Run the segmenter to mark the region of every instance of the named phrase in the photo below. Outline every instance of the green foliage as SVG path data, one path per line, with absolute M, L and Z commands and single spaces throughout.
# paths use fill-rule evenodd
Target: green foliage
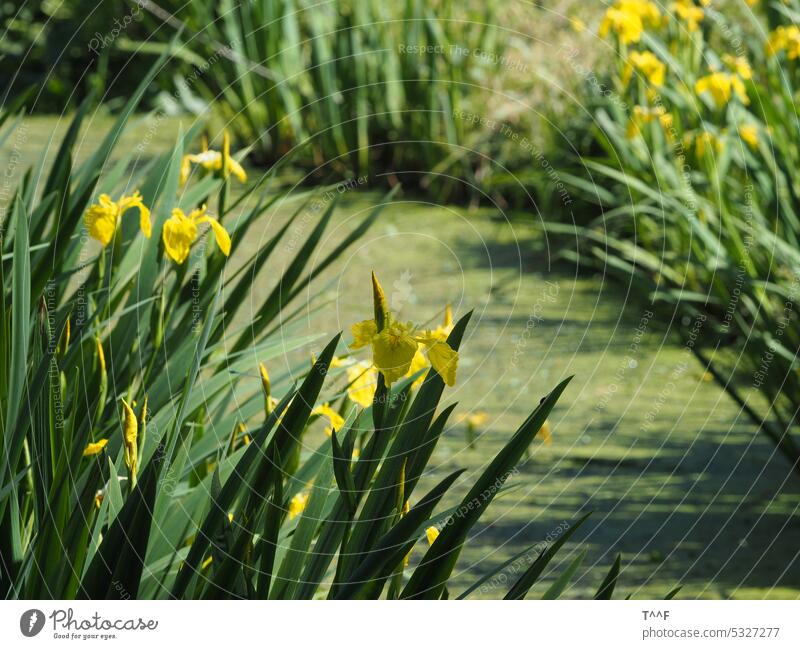
M 774 2 L 767 17 L 756 7 L 737 23 L 710 6 L 703 8 L 703 21 L 694 32 L 676 15 L 643 33 L 640 43 L 621 45 L 619 61 L 604 83 L 609 92 L 587 94 L 595 125 L 583 125 L 594 137 L 581 148 L 582 157 L 561 169 L 561 177 L 572 185 L 598 215 L 578 228 L 583 242 L 572 257 L 601 268 L 641 291 L 641 297 L 677 322 L 685 343 L 718 382 L 784 454 L 795 469 L 800 470 L 800 441 L 797 437 L 800 385 L 797 356 L 800 346 L 798 291 L 800 284 L 800 186 L 800 158 L 796 123 L 797 69 L 783 50 L 770 54 L 766 35 L 776 24 L 793 25 L 800 16 L 796 1 L 784 6 Z M 716 72 L 741 83 L 741 92 L 732 86 L 725 101 L 717 101 L 701 80 Z M 630 67 L 633 56 L 650 51 L 665 68 L 662 83 L 645 70 Z M 574 226 L 552 225 L 551 231 L 575 234 Z
M 191 110 L 211 107 L 242 143 L 253 144 L 253 158 L 260 163 L 273 162 L 292 150 L 294 159 L 311 165 L 323 176 L 369 175 L 386 170 L 416 172 L 401 179 L 411 186 L 421 181 L 419 170 L 433 169 L 454 153 L 459 153 L 447 171 L 470 179 L 470 168 L 459 152 L 470 124 L 454 114 L 470 105 L 479 106 L 493 69 L 475 53 L 485 52 L 498 57 L 503 53 L 502 41 L 494 33 L 491 4 L 473 10 L 450 0 L 441 0 L 433 5 L 417 0 L 394 3 L 365 0 L 321 4 L 295 0 L 261 0 L 253 2 L 163 2 L 173 21 L 164 27 L 161 14 L 149 17 L 156 38 L 174 28 L 175 20 L 186 26 L 183 71 L 175 75 L 176 91 L 171 101 Z M 444 180 L 440 178 L 436 189 L 443 191 Z
M 123 3 L 118 0 L 71 0 L 67 2 L 54 2 L 50 0 L 28 0 L 24 2 L 7 2 L 0 5 L 0 23 L 4 36 L 0 44 L 0 75 L 9 82 L 3 90 L 3 97 L 17 95 L 34 84 L 37 90 L 31 109 L 39 112 L 60 113 L 75 109 L 87 94 L 94 92 L 96 98 L 121 103 L 137 86 L 140 76 L 131 74 L 130 53 L 123 48 L 127 42 L 148 37 L 141 19 L 143 11 L 137 3 Z

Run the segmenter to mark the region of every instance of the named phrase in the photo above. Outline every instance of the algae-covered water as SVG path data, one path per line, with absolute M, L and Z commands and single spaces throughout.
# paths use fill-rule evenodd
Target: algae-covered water
M 457 415 L 484 410 L 488 416 L 471 448 L 465 441 L 465 424 L 454 422 L 443 437 L 426 478 L 431 481 L 460 466 L 468 469 L 455 488 L 460 495 L 550 388 L 567 376 L 575 375 L 551 417 L 552 444 L 536 440 L 530 454 L 475 529 L 461 557 L 452 595 L 527 547 L 554 538 L 586 512 L 594 512 L 565 548 L 555 569 L 562 570 L 583 550 L 587 553 L 575 576 L 574 596 L 590 596 L 619 552 L 623 567 L 617 596 L 659 598 L 680 584 L 682 597 L 800 597 L 800 516 L 797 512 L 800 481 L 732 401 L 714 383 L 670 331 L 678 325 L 656 317 L 603 274 L 587 276 L 561 261 L 541 233 L 537 216 L 433 204 L 400 193 L 369 233 L 317 281 L 310 292 L 321 291 L 326 307 L 303 315 L 295 330 L 330 335 L 370 315 L 369 270 L 376 269 L 400 318 L 434 324 L 449 301 L 458 317 L 473 308 L 474 315 L 463 345 L 457 386 L 446 391 L 444 403 L 458 402 Z M 340 201 L 321 254 L 330 249 L 380 199 L 380 193 L 356 183 L 335 193 Z M 0 165 L 24 168 L 47 143 L 53 119 L 27 120 L 25 141 L 11 138 L 3 146 Z M 146 122 L 122 140 L 133 147 L 147 135 L 147 154 L 172 144 L 176 123 L 167 120 L 150 133 Z M 533 557 L 533 550 L 477 592 L 485 598 L 502 594 Z M 253 291 L 263 292 L 292 252 L 288 246 L 260 274 Z M 257 234 L 267 237 L 294 207 L 282 204 L 266 214 Z M 86 132 L 81 156 L 90 151 L 108 121 L 101 119 Z

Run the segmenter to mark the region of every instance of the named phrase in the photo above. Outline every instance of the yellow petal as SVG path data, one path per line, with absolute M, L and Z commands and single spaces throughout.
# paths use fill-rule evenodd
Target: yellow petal
M 243 167 L 237 161 L 230 157 L 229 162 L 229 170 L 240 182 L 244 183 L 247 179 L 247 175 Z
M 541 438 L 543 442 L 547 445 L 552 445 L 552 433 L 550 425 L 547 419 L 537 433 L 537 436 Z
M 141 194 L 137 191 L 132 196 L 122 196 L 119 201 L 119 215 L 120 217 L 128 210 L 135 207 L 139 209 L 140 217 L 140 229 L 147 238 L 150 238 L 152 233 L 152 226 L 150 218 L 150 210 L 144 204 Z
M 303 512 L 310 496 L 306 493 L 297 493 L 290 501 L 288 509 L 288 516 L 290 520 L 294 518 L 298 515 Z
M 191 245 L 197 239 L 197 228 L 193 220 L 186 217 L 180 208 L 173 209 L 172 216 L 164 224 L 162 235 L 162 239 L 167 255 L 176 263 L 181 264 L 185 261 L 189 254 Z
M 453 323 L 452 308 L 449 302 L 446 306 L 442 325 L 438 326 L 437 328 L 430 332 L 430 336 L 445 343 L 453 328 Z
M 434 543 L 438 537 L 440 533 L 438 529 L 434 526 L 430 526 L 425 530 L 427 540 L 430 546 Z
M 413 358 L 408 372 L 406 376 L 410 377 L 428 366 L 428 363 L 422 351 L 418 348 Z M 424 381 L 426 375 L 423 372 L 412 384 L 412 389 L 416 391 Z
M 314 408 L 311 413 L 312 415 L 316 415 L 327 418 L 330 424 L 325 429 L 325 433 L 330 436 L 333 430 L 340 431 L 344 424 L 344 418 L 327 403 L 326 403 Z
M 738 128 L 741 139 L 747 143 L 752 148 L 757 148 L 759 143 L 758 127 L 751 125 L 745 125 Z
M 374 318 L 356 323 L 351 326 L 351 330 L 354 340 L 350 347 L 353 349 L 357 349 L 370 344 L 377 333 L 377 328 Z
M 97 455 L 99 453 L 104 449 L 108 442 L 108 439 L 101 439 L 96 442 L 90 443 L 88 444 L 83 452 L 84 457 Z
M 206 222 L 212 227 L 217 244 L 225 256 L 229 256 L 231 249 L 231 240 L 229 234 L 221 224 L 213 217 L 206 215 L 196 220 L 197 224 Z
M 458 358 L 458 353 L 451 348 L 447 343 L 436 340 L 432 341 L 428 349 L 428 357 L 433 367 L 439 374 L 447 385 L 452 387 L 455 383 L 457 370 Z
M 361 363 L 347 369 L 348 387 L 348 397 L 354 402 L 364 408 L 366 408 L 372 405 L 377 383 L 377 375 L 372 366 L 366 363 Z
M 90 236 L 98 241 L 105 247 L 112 241 L 115 233 L 118 221 L 119 211 L 118 205 L 106 194 L 102 194 L 99 198 L 99 202 L 90 206 L 87 210 L 84 217 L 84 221 Z
M 215 171 L 221 169 L 222 165 L 222 156 L 220 152 L 213 150 L 206 150 L 198 154 L 189 155 L 189 158 L 192 163 L 199 164 L 207 171 Z
M 406 375 L 410 367 L 415 354 L 418 348 L 418 342 L 412 338 L 404 327 L 396 324 L 392 324 L 379 333 L 372 341 L 373 353 L 373 361 L 378 370 L 382 373 L 387 386 Z

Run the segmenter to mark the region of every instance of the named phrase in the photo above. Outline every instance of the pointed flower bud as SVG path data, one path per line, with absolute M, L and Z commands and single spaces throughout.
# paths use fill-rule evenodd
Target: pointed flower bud
M 131 484 L 135 486 L 138 466 L 138 448 L 137 444 L 138 432 L 138 422 L 134 412 L 124 399 L 122 400 L 123 410 L 123 439 L 125 463 L 128 469 Z

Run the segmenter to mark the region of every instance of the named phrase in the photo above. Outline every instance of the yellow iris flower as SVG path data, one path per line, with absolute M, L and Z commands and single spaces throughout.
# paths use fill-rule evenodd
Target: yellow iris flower
M 162 238 L 167 255 L 178 264 L 182 264 L 187 259 L 192 245 L 198 237 L 198 225 L 207 222 L 213 231 L 217 244 L 225 256 L 230 255 L 231 243 L 230 236 L 221 224 L 213 217 L 206 213 L 206 206 L 204 205 L 200 208 L 194 209 L 187 215 L 179 208 L 173 209 L 171 217 L 164 224 Z
M 387 306 L 382 288 L 373 272 L 373 289 L 375 297 L 376 317 L 380 311 L 381 325 L 380 329 L 375 318 L 362 321 L 351 326 L 351 330 L 354 340 L 350 348 L 357 349 L 370 345 L 373 353 L 373 364 L 382 375 L 387 386 L 408 374 L 419 351 L 424 350 L 430 363 L 448 386 L 455 385 L 458 360 L 458 354 L 442 339 L 447 337 L 439 329 L 432 331 L 428 330 L 420 331 L 411 322 L 403 323 L 394 320 Z
M 788 26 L 778 26 L 769 36 L 765 48 L 768 55 L 774 56 L 782 51 L 786 51 L 787 57 L 791 60 L 800 57 L 800 27 L 793 25 Z
M 752 148 L 755 149 L 758 147 L 759 141 L 758 128 L 754 125 L 744 125 L 739 127 L 739 134 L 742 140 Z
M 295 495 L 290 501 L 288 508 L 288 516 L 290 520 L 294 518 L 304 511 L 310 495 L 302 492 Z
M 314 408 L 311 412 L 312 415 L 317 415 L 328 419 L 329 424 L 325 429 L 325 434 L 331 437 L 333 430 L 340 431 L 344 424 L 344 418 L 327 403 L 324 403 Z
M 377 371 L 373 365 L 367 362 L 361 362 L 347 368 L 348 395 L 351 400 L 365 409 L 372 404 L 377 384 Z M 432 336 L 445 343 L 453 327 L 452 309 L 449 303 L 446 307 L 442 324 L 431 332 Z M 428 362 L 423 352 L 418 347 L 405 377 L 410 377 L 429 366 Z M 425 377 L 423 373 L 412 384 L 412 390 L 418 389 Z
M 112 241 L 116 232 L 120 219 L 125 212 L 133 208 L 138 208 L 140 216 L 140 229 L 148 239 L 152 233 L 152 226 L 150 218 L 150 211 L 144 204 L 140 192 L 136 191 L 130 196 L 122 195 L 116 202 L 107 194 L 101 194 L 97 203 L 90 205 L 84 216 L 84 221 L 90 236 L 98 241 L 105 247 Z
M 719 153 L 722 149 L 722 141 L 712 133 L 707 131 L 704 131 L 696 136 L 694 144 L 696 155 L 702 158 L 707 152 L 711 153 L 713 151 Z
M 228 178 L 232 174 L 242 183 L 246 182 L 247 175 L 244 169 L 230 154 L 230 143 L 227 131 L 223 135 L 223 152 L 209 149 L 204 139 L 202 152 L 195 154 L 190 154 L 183 156 L 180 173 L 180 182 L 181 186 L 185 185 L 191 173 L 192 164 L 197 164 L 207 171 L 212 172 L 219 172 L 223 178 Z
M 742 56 L 723 55 L 723 60 L 731 71 L 739 75 L 742 79 L 747 80 L 752 79 L 752 69 L 747 59 Z
M 649 107 L 634 105 L 633 115 L 627 126 L 626 136 L 629 140 L 641 135 L 641 125 L 651 123 L 657 118 L 663 129 L 667 130 L 667 136 L 673 124 L 673 118 L 671 114 L 667 112 L 664 106 Z
M 661 15 L 657 5 L 650 0 L 617 0 L 617 2 L 606 11 L 600 25 L 599 34 L 603 38 L 611 32 L 616 33 L 623 44 L 636 43 L 640 40 L 646 24 L 657 26 L 660 22 Z
M 744 83 L 738 75 L 721 72 L 715 72 L 697 80 L 695 84 L 695 92 L 699 95 L 705 93 L 709 94 L 718 108 L 722 108 L 729 102 L 733 95 L 737 96 L 744 105 L 749 103 Z
M 658 59 L 652 52 L 647 51 L 631 53 L 630 57 L 623 76 L 623 81 L 628 84 L 634 70 L 642 73 L 648 82 L 655 87 L 659 87 L 664 84 L 666 68 L 665 64 Z
M 476 429 L 482 426 L 489 421 L 489 415 L 484 411 L 478 411 L 466 414 L 460 419 L 463 421 L 472 429 Z
M 691 32 L 698 31 L 700 22 L 704 19 L 705 14 L 703 9 L 695 5 L 692 0 L 680 0 L 671 4 L 670 9 L 675 13 L 677 17 L 685 22 L 687 30 Z
M 108 442 L 108 439 L 101 439 L 96 442 L 90 443 L 86 446 L 83 452 L 84 457 L 97 455 L 105 448 Z

